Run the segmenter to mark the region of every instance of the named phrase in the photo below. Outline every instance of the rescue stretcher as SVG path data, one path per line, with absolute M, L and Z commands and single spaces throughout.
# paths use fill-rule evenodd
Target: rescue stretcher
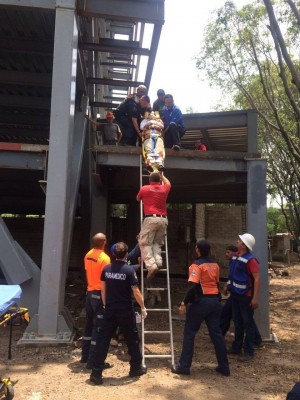
M 12 359 L 12 337 L 13 325 L 15 321 L 24 321 L 29 322 L 29 318 L 28 309 L 26 308 L 17 307 L 16 303 L 21 297 L 22 291 L 19 285 L 0 285 L 0 327 L 5 327 L 9 325 L 9 334 L 8 355 L 8 359 Z M 0 398 L 3 398 L 7 400 L 12 400 L 14 396 L 14 389 L 10 378 L 2 378 L 0 375 Z

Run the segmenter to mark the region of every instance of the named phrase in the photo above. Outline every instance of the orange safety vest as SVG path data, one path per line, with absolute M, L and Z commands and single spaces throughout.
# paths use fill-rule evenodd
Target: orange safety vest
M 219 268 L 218 264 L 214 263 L 205 262 L 198 265 L 196 260 L 189 268 L 189 277 L 188 281 L 199 284 L 201 286 L 203 295 L 214 295 L 219 293 L 218 285 L 219 279 Z
M 106 265 L 110 264 L 110 257 L 102 250 L 92 248 L 86 255 L 84 259 L 85 268 L 86 272 L 87 284 L 88 284 L 87 289 L 88 291 L 97 290 L 101 290 L 102 288 L 101 274 L 103 269 Z

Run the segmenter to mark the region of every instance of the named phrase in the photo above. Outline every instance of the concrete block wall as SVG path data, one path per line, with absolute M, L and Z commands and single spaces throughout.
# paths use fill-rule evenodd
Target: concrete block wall
M 221 267 L 227 267 L 227 262 L 224 254 L 226 246 L 236 243 L 237 238 L 239 234 L 243 233 L 246 225 L 245 219 L 246 215 L 245 210 L 245 206 L 221 206 L 217 205 L 211 206 L 206 205 L 206 239 L 211 243 L 212 249 L 212 256 L 214 257 Z
M 190 243 L 186 243 L 186 231 L 188 228 L 190 232 L 194 231 L 194 227 L 193 214 L 192 209 L 168 209 L 168 242 L 169 258 L 170 272 L 173 274 L 186 274 L 187 269 L 190 263 L 191 259 Z M 191 236 L 194 235 L 191 232 Z
M 204 239 L 206 236 L 206 226 L 205 211 L 206 209 L 205 204 L 196 204 L 195 207 L 195 236 L 196 240 Z

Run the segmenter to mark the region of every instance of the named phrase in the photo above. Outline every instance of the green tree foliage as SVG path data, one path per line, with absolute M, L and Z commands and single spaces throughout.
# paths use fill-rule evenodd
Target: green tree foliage
M 287 231 L 287 227 L 285 222 L 285 218 L 283 214 L 280 209 L 272 207 L 269 207 L 267 211 L 267 220 L 268 234 L 271 235 L 275 235 L 278 233 L 286 232 Z
M 252 108 L 258 111 L 259 118 L 259 146 L 263 156 L 268 159 L 268 188 L 269 194 L 278 200 L 281 207 L 281 211 L 286 219 L 287 228 L 299 237 L 300 231 L 300 67 L 299 61 L 300 41 L 300 23 L 299 4 L 291 0 L 279 0 L 272 2 L 268 0 L 256 0 L 239 10 L 235 6 L 231 1 L 227 1 L 223 7 L 215 12 L 205 30 L 204 45 L 196 61 L 199 69 L 205 71 L 211 85 L 215 85 L 223 90 L 227 100 L 230 92 L 231 108 Z

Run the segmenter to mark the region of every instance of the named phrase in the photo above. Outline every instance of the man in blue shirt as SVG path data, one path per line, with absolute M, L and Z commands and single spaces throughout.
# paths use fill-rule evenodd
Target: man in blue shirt
M 132 292 L 135 299 L 141 308 L 142 318 L 146 318 L 147 314 L 143 297 L 139 290 L 137 277 L 133 268 L 127 264 L 128 246 L 123 242 L 118 242 L 115 246 L 114 253 L 117 259 L 104 268 L 101 275 L 102 287 L 101 296 L 105 309 L 101 326 L 98 329 L 95 352 L 91 355 L 92 370 L 90 381 L 97 385 L 103 384 L 102 376 L 102 372 L 105 367 L 105 360 L 108 352 L 110 341 L 119 325 L 125 338 L 130 358 L 130 368 L 129 377 L 136 377 L 146 373 L 146 369 L 142 364 L 142 357 L 139 346 L 139 339 L 132 299 Z
M 182 113 L 180 109 L 174 104 L 174 100 L 172 94 L 165 94 L 165 105 L 162 110 L 164 125 L 165 130 L 164 131 L 164 140 L 165 148 L 171 148 L 176 151 L 180 150 L 181 145 L 179 140 L 184 136 L 185 130 L 183 123 Z

